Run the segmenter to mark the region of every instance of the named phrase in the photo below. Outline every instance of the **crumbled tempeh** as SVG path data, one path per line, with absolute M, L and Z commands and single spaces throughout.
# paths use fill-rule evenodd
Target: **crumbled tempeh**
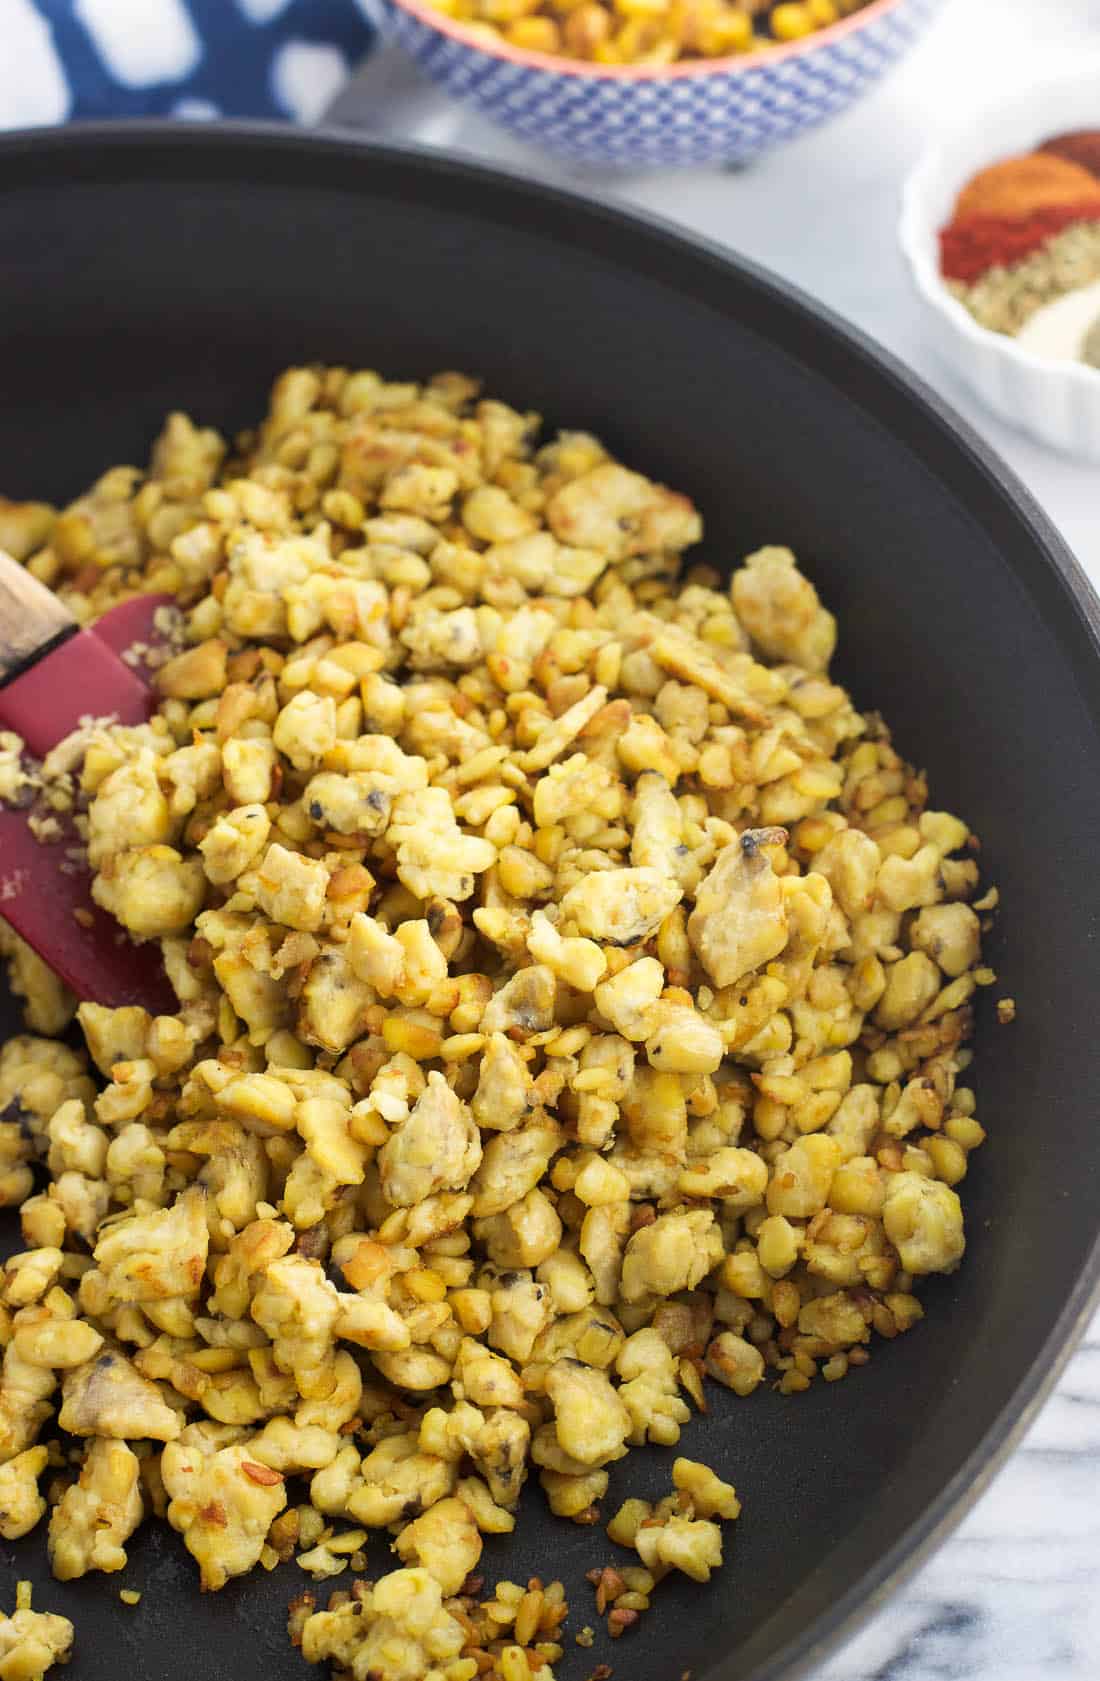
M 786 1394 L 842 1376 L 923 1316 L 914 1281 L 959 1265 L 965 1245 L 959 1188 L 984 1133 L 966 1076 L 985 913 L 974 839 L 827 673 L 837 626 L 787 549 L 762 548 L 723 580 L 682 557 L 703 531 L 691 501 L 621 464 L 585 432 L 539 441 L 539 418 L 488 399 L 462 374 L 399 385 L 371 371 L 300 366 L 279 377 L 263 422 L 234 445 L 172 415 L 145 472 L 113 468 L 66 510 L 0 502 L 24 562 L 87 622 L 139 590 L 176 597 L 153 717 L 139 726 L 89 720 L 39 767 L 0 734 L 0 799 L 29 800 L 38 832 L 72 812 L 98 900 L 134 938 L 160 941 L 178 1012 L 79 1006 L 88 1056 L 61 1042 L 75 1003 L 42 963 L 0 925 L 0 941 L 32 1030 L 0 1048 L 0 1206 L 19 1209 L 23 1236 L 0 1276 L 0 1536 L 24 1535 L 54 1502 L 49 1549 L 61 1578 L 119 1569 L 146 1504 L 182 1533 L 206 1589 L 292 1556 L 316 1579 L 363 1568 L 369 1531 L 389 1530 L 402 1568 L 291 1615 L 305 1657 L 375 1681 L 552 1681 L 566 1603 L 559 1583 L 503 1584 L 481 1601 L 482 1536 L 510 1533 L 531 1465 L 553 1513 L 594 1525 L 616 1460 L 647 1442 L 675 1447 L 711 1381 L 740 1398 L 772 1376 Z M 676 1459 L 668 1500 L 628 1500 L 608 1530 L 642 1562 L 598 1572 L 600 1608 L 619 1637 L 671 1569 L 706 1581 L 740 1505 L 732 1485 L 698 1462 Z M 23 1609 L 0 1621 L 0 1675 L 34 1677 L 69 1650 L 70 1626 Z M 45 1478 L 54 1450 L 37 1441 L 56 1408 L 59 1429 L 88 1440 L 78 1481 Z M 306 1476 L 310 1503 L 289 1506 L 286 1479 Z

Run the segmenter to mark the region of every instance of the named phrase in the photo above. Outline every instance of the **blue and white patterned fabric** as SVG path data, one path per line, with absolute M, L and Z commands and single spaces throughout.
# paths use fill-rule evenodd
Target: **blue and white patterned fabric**
M 287 118 L 315 122 L 374 41 L 375 32 L 358 0 L 0 0 L 0 129 L 79 119 L 151 116 Z
M 728 71 L 715 63 L 623 77 L 584 67 L 576 73 L 537 65 L 528 54 L 497 55 L 462 39 L 446 20 L 437 28 L 426 0 L 380 0 L 386 32 L 410 51 L 430 77 L 455 97 L 471 103 L 519 137 L 586 163 L 611 166 L 692 165 L 745 161 L 836 114 L 859 96 L 906 50 L 942 0 L 878 0 L 839 28 L 758 60 L 740 59 Z

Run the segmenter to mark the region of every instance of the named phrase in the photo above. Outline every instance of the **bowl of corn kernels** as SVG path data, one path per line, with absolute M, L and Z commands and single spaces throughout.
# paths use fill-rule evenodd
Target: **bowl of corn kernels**
M 386 29 L 449 94 L 474 106 L 518 137 L 580 162 L 619 168 L 744 162 L 839 113 L 872 85 L 909 47 L 942 0 L 610 0 L 376 0 Z

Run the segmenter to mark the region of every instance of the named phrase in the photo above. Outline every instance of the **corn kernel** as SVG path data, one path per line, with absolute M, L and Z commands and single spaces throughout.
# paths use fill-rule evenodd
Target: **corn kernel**
M 586 0 L 568 15 L 564 27 L 565 44 L 570 52 L 582 58 L 596 57 L 598 62 L 618 62 L 616 58 L 608 59 L 603 55 L 607 50 L 612 26 L 611 17 L 607 9 L 595 0 Z
M 383 1024 L 383 1036 L 387 1049 L 392 1053 L 403 1052 L 416 1061 L 421 1062 L 433 1060 L 440 1055 L 443 1038 L 439 1025 L 426 1017 L 419 1019 L 394 1013 L 387 1016 Z
M 811 33 L 815 26 L 813 18 L 807 5 L 791 0 L 773 8 L 770 19 L 772 31 L 777 40 L 787 42 L 800 39 Z
M 799 1251 L 799 1230 L 782 1216 L 768 1216 L 762 1222 L 757 1233 L 757 1253 L 761 1266 L 772 1278 L 779 1279 L 789 1272 L 797 1260 Z
M 656 20 L 663 18 L 668 8 L 668 0 L 613 0 L 614 8 L 619 15 L 627 19 Z
M 752 21 L 748 14 L 731 7 L 725 7 L 700 30 L 698 40 L 700 50 L 707 58 L 747 51 L 754 43 Z
M 764 1273 L 756 1254 L 750 1251 L 744 1251 L 727 1256 L 722 1265 L 720 1275 L 722 1286 L 741 1298 L 759 1298 L 766 1293 L 768 1286 Z
M 972 1115 L 953 1115 L 945 1123 L 943 1129 L 944 1134 L 967 1151 L 977 1148 L 983 1143 L 987 1135 L 985 1130 Z
M 456 1320 L 466 1333 L 473 1336 L 482 1334 L 492 1322 L 492 1299 L 489 1291 L 473 1288 L 453 1290 L 448 1299 Z
M 557 55 L 561 52 L 561 32 L 555 20 L 543 16 L 531 16 L 518 19 L 505 31 L 505 39 L 512 45 L 528 51 Z
M 927 1139 L 924 1148 L 932 1160 L 936 1177 L 953 1186 L 958 1183 L 967 1175 L 967 1153 L 959 1143 L 948 1137 L 939 1136 Z
M 526 1656 L 522 1649 L 516 1646 L 504 1647 L 500 1657 L 500 1668 L 502 1681 L 531 1681 L 531 1673 Z
M 436 1273 L 429 1269 L 420 1267 L 412 1269 L 403 1275 L 403 1282 L 413 1296 L 418 1300 L 424 1302 L 438 1302 L 445 1299 L 447 1292 L 443 1279 Z

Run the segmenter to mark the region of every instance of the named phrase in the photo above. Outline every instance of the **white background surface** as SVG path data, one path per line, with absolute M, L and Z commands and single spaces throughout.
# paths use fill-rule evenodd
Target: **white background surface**
M 1042 54 L 1100 45 L 1100 0 L 947 0 L 943 14 L 911 56 L 850 114 L 742 172 L 701 171 L 615 179 L 554 167 L 481 121 L 445 103 L 389 52 L 374 58 L 335 111 L 344 122 L 461 149 L 556 179 L 602 197 L 619 196 L 704 233 L 797 283 L 884 344 L 946 395 L 1010 462 L 1061 530 L 1099 587 L 1098 470 L 1054 455 L 989 418 L 925 348 L 894 233 L 900 182 L 939 124 L 955 120 L 973 94 L 984 98 L 1029 76 Z M 1100 1330 L 1096 1325 L 1024 1443 L 954 1537 L 821 1673 L 816 1681 L 1096 1681 L 1100 1674 Z

